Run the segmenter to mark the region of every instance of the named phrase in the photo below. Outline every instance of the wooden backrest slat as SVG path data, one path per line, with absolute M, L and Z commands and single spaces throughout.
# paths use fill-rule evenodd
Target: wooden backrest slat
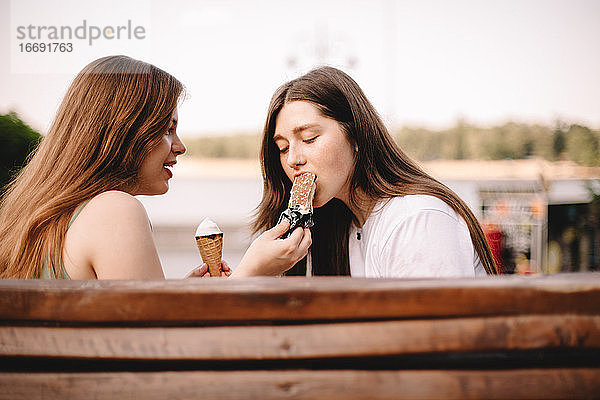
M 163 281 L 70 281 L 0 280 L 0 321 L 51 321 L 55 323 L 121 322 L 125 323 L 146 322 L 173 324 L 266 321 L 354 320 L 501 315 L 558 314 L 563 313 L 595 315 L 600 314 L 600 274 L 595 273 L 548 276 L 520 276 L 468 279 L 422 280 L 380 279 L 362 279 L 339 277 L 299 278 L 197 279 Z

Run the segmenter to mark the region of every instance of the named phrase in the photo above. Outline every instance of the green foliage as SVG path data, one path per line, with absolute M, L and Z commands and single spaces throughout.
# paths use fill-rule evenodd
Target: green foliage
M 194 138 L 184 138 L 183 140 L 187 148 L 187 154 L 195 157 L 218 158 L 251 158 L 258 159 L 259 155 L 261 138 L 258 134 L 238 134 L 230 136 L 200 137 Z
M 520 159 L 530 157 L 539 157 L 549 160 L 568 159 L 583 165 L 600 166 L 600 131 L 594 131 L 584 126 L 563 124 L 559 121 L 554 128 L 546 126 L 510 122 L 494 127 L 477 127 L 460 120 L 454 127 L 444 130 L 430 130 L 423 128 L 404 127 L 393 133 L 397 142 L 406 153 L 417 160 L 426 161 L 437 159 L 479 159 L 484 160 L 507 159 Z M 0 115 L 0 186 L 4 186 L 25 163 L 30 152 L 35 149 L 42 136 L 22 121 L 12 112 L 6 115 Z M 192 138 L 183 138 L 190 156 L 212 158 L 244 158 L 259 159 L 261 136 L 256 133 Z
M 42 137 L 41 135 L 23 122 L 13 111 L 5 115 L 0 115 L 0 191 L 25 164 L 28 156 L 37 146 Z
M 566 145 L 565 132 L 561 129 L 558 128 L 554 130 L 552 140 L 552 146 L 553 158 L 555 159 L 561 155 L 565 151 Z
M 600 166 L 600 133 L 580 125 L 569 125 L 559 122 L 553 127 L 510 122 L 492 127 L 479 127 L 460 120 L 453 128 L 442 130 L 430 130 L 423 128 L 404 127 L 392 133 L 397 142 L 406 153 L 417 160 L 426 161 L 438 159 L 478 159 L 483 160 L 518 159 L 537 157 L 549 160 L 569 159 L 583 165 Z M 257 134 L 236 134 L 238 135 L 190 138 L 184 139 L 190 155 L 198 157 L 235 158 L 259 158 L 261 136 Z
M 578 125 L 567 126 L 561 125 L 554 129 L 546 126 L 525 124 L 510 122 L 495 127 L 483 128 L 459 122 L 456 126 L 448 130 L 436 131 L 427 130 L 422 128 L 409 128 L 405 127 L 394 133 L 397 142 L 406 153 L 419 160 L 426 161 L 436 159 L 479 159 L 486 160 L 509 159 L 521 159 L 531 157 L 538 157 L 550 160 L 555 160 L 565 158 L 583 165 L 594 166 L 600 165 L 600 132 Z
M 600 144 L 600 136 L 597 132 L 595 133 L 586 127 L 578 125 L 572 125 L 566 133 L 565 150 L 569 159 L 583 165 L 600 166 L 600 154 L 599 150 Z
M 396 140 L 400 147 L 413 157 L 419 160 L 426 161 L 443 158 L 451 153 L 451 144 L 454 139 L 451 133 L 447 132 L 439 132 L 431 131 L 421 128 L 413 128 L 403 127 L 396 135 Z

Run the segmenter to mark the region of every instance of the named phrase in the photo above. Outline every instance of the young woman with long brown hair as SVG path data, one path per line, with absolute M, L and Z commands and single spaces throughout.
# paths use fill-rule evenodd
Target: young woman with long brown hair
M 427 174 L 396 145 L 377 113 L 356 82 L 344 72 L 331 67 L 320 67 L 281 86 L 272 96 L 264 129 L 261 155 L 264 183 L 263 198 L 258 208 L 254 228 L 257 233 L 273 226 L 286 206 L 293 177 L 304 172 L 311 172 L 317 175 L 314 203 L 314 226 L 311 230 L 313 243 L 311 249 L 313 275 L 345 275 L 375 277 L 428 277 L 484 275 L 497 273 L 493 258 L 480 225 L 465 203 L 447 187 Z M 304 275 L 306 271 L 305 258 L 288 271 L 287 275 Z
M 77 75 L 67 92 L 50 129 L 28 164 L 7 188 L 0 203 L 0 278 L 124 279 L 158 279 L 164 276 L 151 233 L 151 228 L 144 206 L 133 196 L 162 194 L 167 191 L 177 157 L 185 152 L 185 147 L 177 135 L 177 106 L 184 90 L 183 85 L 171 75 L 153 65 L 124 56 L 110 56 L 93 61 Z M 310 244 L 310 233 L 298 228 L 288 240 L 277 239 L 287 230 L 285 224 L 280 224 L 257 239 L 252 245 L 236 270 L 236 275 L 252 274 L 257 267 L 265 264 L 277 268 L 287 268 L 304 256 Z M 200 277 L 206 271 L 205 267 L 195 274 Z M 229 275 L 229 268 L 224 265 L 225 275 Z

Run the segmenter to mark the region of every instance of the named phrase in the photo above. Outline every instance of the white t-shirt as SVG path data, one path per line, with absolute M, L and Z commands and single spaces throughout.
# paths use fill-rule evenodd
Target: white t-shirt
M 443 201 L 435 197 L 426 195 L 408 195 L 379 201 L 360 230 L 352 223 L 349 235 L 349 256 L 351 277 L 450 277 L 487 275 L 473 246 L 467 224 L 452 208 Z

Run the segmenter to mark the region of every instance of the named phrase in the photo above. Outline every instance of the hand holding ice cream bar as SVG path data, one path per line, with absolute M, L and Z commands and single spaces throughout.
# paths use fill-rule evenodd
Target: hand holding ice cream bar
M 310 172 L 306 172 L 295 177 L 290 194 L 290 198 L 288 207 L 280 216 L 278 224 L 285 218 L 290 222 L 290 229 L 282 236 L 282 240 L 286 238 L 299 226 L 306 228 L 311 228 L 314 224 L 312 220 L 313 210 L 313 200 L 316 187 L 316 175 Z
M 197 228 L 195 235 L 196 242 L 202 258 L 204 262 L 208 265 L 210 276 L 221 277 L 221 272 L 222 246 L 223 242 L 223 233 L 219 228 L 216 223 L 206 217 Z

